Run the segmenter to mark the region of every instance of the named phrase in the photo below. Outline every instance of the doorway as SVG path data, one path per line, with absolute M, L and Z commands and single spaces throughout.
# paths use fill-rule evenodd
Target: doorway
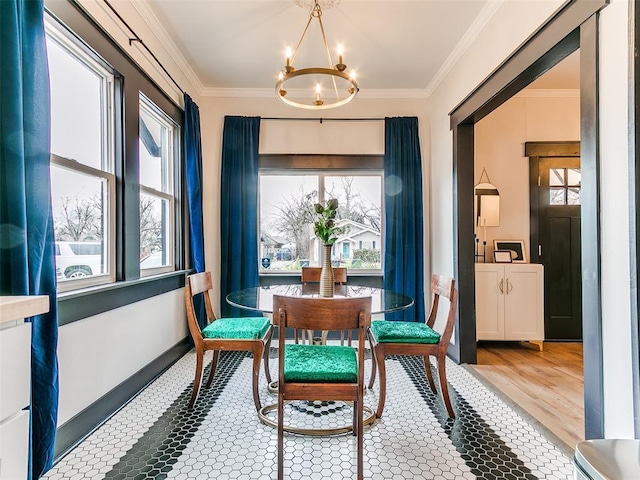
M 604 434 L 603 356 L 600 284 L 599 196 L 598 113 L 598 11 L 606 6 L 606 1 L 589 3 L 583 2 L 570 2 L 543 26 L 458 106 L 449 114 L 453 136 L 455 239 L 454 268 L 459 287 L 459 321 L 454 345 L 449 348 L 450 355 L 459 362 L 476 363 L 477 357 L 475 330 L 475 296 L 473 234 L 474 124 L 573 52 L 580 48 L 581 159 L 582 182 L 581 187 L 582 254 L 583 282 L 584 373 L 585 438 L 601 438 Z
M 579 142 L 550 143 L 544 142 L 526 142 L 525 153 L 529 158 L 530 166 L 530 224 L 532 252 L 532 262 L 544 264 L 544 310 L 545 340 L 582 341 L 581 217 L 580 198 L 581 190 L 580 147 Z

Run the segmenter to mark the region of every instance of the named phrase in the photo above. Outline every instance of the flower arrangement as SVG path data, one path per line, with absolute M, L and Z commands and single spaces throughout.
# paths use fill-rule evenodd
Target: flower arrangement
M 338 199 L 329 199 L 324 207 L 321 203 L 316 203 L 314 206 L 315 213 L 317 217 L 316 221 L 314 223 L 314 231 L 317 237 L 322 241 L 324 245 L 333 245 L 337 239 L 339 235 L 345 232 L 346 228 L 342 227 L 338 227 L 335 225 L 338 206 Z

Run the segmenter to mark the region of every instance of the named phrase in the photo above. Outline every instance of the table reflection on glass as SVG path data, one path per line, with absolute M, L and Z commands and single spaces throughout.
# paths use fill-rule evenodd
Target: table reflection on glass
M 268 313 L 272 313 L 273 307 L 273 295 L 279 295 L 299 297 L 319 298 L 319 284 L 301 284 L 273 285 L 249 288 L 233 292 L 227 295 L 226 300 L 230 305 L 240 308 Z M 414 303 L 412 298 L 404 294 L 381 288 L 364 286 L 348 285 L 334 285 L 334 298 L 357 297 L 372 297 L 372 314 L 391 312 L 411 307 Z

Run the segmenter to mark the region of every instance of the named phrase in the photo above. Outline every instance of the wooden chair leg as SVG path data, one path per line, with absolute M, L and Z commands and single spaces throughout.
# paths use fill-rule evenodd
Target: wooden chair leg
M 349 330 L 348 333 L 348 346 L 352 346 L 352 338 L 353 334 L 352 330 Z
M 363 480 L 363 398 L 361 397 L 357 402 L 357 444 L 357 476 L 358 480 Z
M 278 397 L 278 443 L 277 447 L 278 469 L 278 480 L 283 480 L 283 459 L 284 451 L 283 453 L 284 441 L 284 418 L 283 420 L 284 412 L 284 401 L 283 397 L 279 392 Z
M 204 353 L 203 349 L 196 348 L 196 367 L 194 380 L 192 390 L 192 394 L 188 405 L 188 409 L 192 409 L 193 405 L 194 405 L 199 393 L 203 367 L 203 359 Z
M 428 381 L 431 389 L 433 393 L 436 393 L 436 388 L 431 369 L 431 367 L 429 359 L 429 355 L 424 355 L 423 357 L 425 370 Z
M 270 372 L 269 362 L 270 348 L 271 342 L 273 335 L 273 327 L 266 340 L 264 352 L 264 366 L 265 376 L 268 384 L 272 383 L 272 378 Z
M 253 353 L 253 379 L 252 386 L 254 402 L 257 411 L 261 409 L 261 403 L 259 395 L 259 383 L 260 367 L 263 357 L 264 349 L 264 345 L 261 340 L 257 340 L 254 344 Z
M 213 356 L 211 364 L 210 371 L 207 381 L 206 386 L 207 389 L 211 386 L 217 367 L 219 360 L 220 351 L 218 350 L 214 350 L 213 352 Z
M 384 350 L 378 348 L 376 353 L 379 379 L 379 398 L 378 405 L 376 413 L 376 417 L 381 418 L 385 403 L 386 399 L 386 376 L 385 357 Z
M 371 353 L 371 373 L 369 383 L 367 388 L 372 389 L 375 381 L 377 366 L 377 359 L 376 346 L 375 342 L 373 338 L 373 334 L 369 331 L 368 332 L 369 341 Z
M 448 391 L 448 386 L 446 376 L 446 359 L 442 356 L 438 356 L 438 367 L 439 379 L 442 397 L 447 410 L 448 414 L 450 418 L 455 418 L 455 414 L 452 407 Z

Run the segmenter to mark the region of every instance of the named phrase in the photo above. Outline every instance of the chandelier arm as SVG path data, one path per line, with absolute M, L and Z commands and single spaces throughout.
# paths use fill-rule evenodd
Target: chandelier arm
M 333 65 L 324 28 L 321 17 L 319 15 L 318 19 L 323 40 L 327 56 L 328 66 L 330 69 L 333 68 Z M 332 75 L 331 79 L 333 83 L 334 91 L 337 99 L 340 100 L 340 96 L 338 90 L 335 78 Z
M 292 55 L 291 61 L 291 65 L 293 65 L 297 53 L 302 43 L 310 25 L 312 20 L 313 20 L 313 15 L 310 15 L 309 19 L 306 25 L 298 43 Z

